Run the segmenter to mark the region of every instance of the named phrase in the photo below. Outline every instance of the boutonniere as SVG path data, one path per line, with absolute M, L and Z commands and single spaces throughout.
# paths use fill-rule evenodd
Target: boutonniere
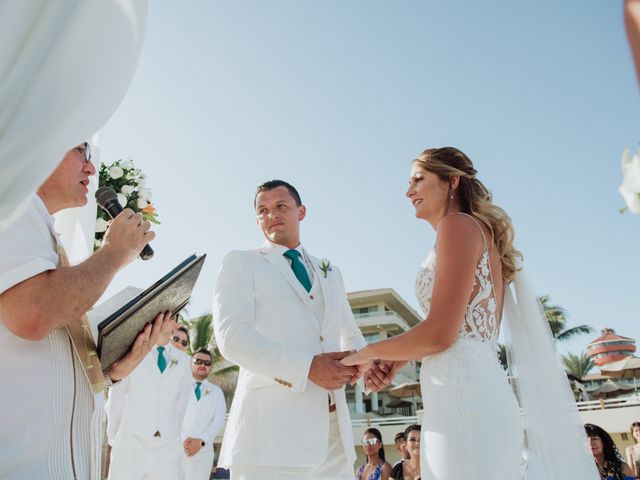
M 328 272 L 332 271 L 332 268 L 330 260 L 326 258 L 323 258 L 320 263 L 319 267 L 323 273 L 325 278 L 327 278 Z
M 209 394 L 210 393 L 210 389 L 206 389 L 204 393 L 205 396 Z
M 173 367 L 174 365 L 178 365 L 179 363 L 180 362 L 176 359 L 177 358 L 172 356 L 170 362 L 169 368 Z

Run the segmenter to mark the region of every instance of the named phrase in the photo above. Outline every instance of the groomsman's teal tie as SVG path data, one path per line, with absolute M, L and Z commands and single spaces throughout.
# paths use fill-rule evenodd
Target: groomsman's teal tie
M 306 269 L 300 260 L 300 252 L 294 249 L 290 249 L 283 254 L 291 260 L 291 267 L 295 275 L 300 282 L 308 293 L 311 289 L 311 282 L 308 275 Z
M 198 401 L 200 400 L 201 396 L 201 387 L 202 383 L 200 382 L 196 382 L 195 395 Z
M 167 362 L 165 357 L 164 354 L 165 347 L 161 346 L 157 346 L 158 357 L 157 364 L 159 369 L 161 373 L 164 372 L 165 369 L 167 365 Z

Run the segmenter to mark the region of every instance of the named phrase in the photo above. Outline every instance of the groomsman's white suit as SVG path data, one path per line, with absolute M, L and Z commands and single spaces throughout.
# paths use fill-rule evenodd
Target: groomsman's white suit
M 232 479 L 298 479 L 311 478 L 352 479 L 355 456 L 350 418 L 343 388 L 328 392 L 307 379 L 312 359 L 317 354 L 363 348 L 367 344 L 354 320 L 346 295 L 340 271 L 334 266 L 323 271 L 319 260 L 298 247 L 313 286 L 308 293 L 293 273 L 289 260 L 282 255 L 288 248 L 267 241 L 260 249 L 248 251 L 232 251 L 224 258 L 215 289 L 213 317 L 217 342 L 223 355 L 241 367 L 238 382 L 225 433 L 218 465 L 230 467 Z M 329 412 L 328 402 L 335 403 L 335 412 Z
M 107 408 L 108 421 L 107 430 L 108 441 L 112 448 L 109 475 L 110 480 L 164 479 L 173 480 L 180 478 L 182 461 L 181 428 L 189 399 L 193 394 L 191 389 L 192 379 L 189 356 L 167 343 L 163 354 L 167 364 L 162 374 L 158 366 L 158 351 L 154 348 L 129 376 L 111 388 Z
M 189 400 L 182 428 L 182 442 L 189 437 L 200 439 L 206 443 L 194 456 L 183 455 L 183 479 L 188 480 L 209 480 L 214 460 L 214 451 L 213 446 L 215 438 L 224 425 L 226 412 L 226 405 L 223 392 L 218 386 L 211 383 L 206 379 L 201 382 L 200 390 L 201 394 L 199 401 L 195 395 L 196 379 L 192 383 L 192 393 Z

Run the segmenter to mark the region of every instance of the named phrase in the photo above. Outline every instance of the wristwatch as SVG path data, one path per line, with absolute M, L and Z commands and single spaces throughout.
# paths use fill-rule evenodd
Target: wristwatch
M 108 388 L 119 383 L 122 380 L 119 380 L 114 382 L 111 378 L 109 374 L 111 369 L 110 368 L 106 371 L 103 371 L 104 384 L 105 388 Z
M 200 446 L 203 447 L 205 446 L 205 442 L 203 439 L 200 443 Z

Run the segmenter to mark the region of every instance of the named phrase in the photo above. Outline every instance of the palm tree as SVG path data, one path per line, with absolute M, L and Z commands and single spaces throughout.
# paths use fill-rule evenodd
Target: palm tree
M 213 318 L 211 313 L 188 320 L 181 321 L 190 330 L 190 344 L 187 348 L 187 352 L 191 355 L 200 348 L 206 348 L 211 352 L 213 365 L 212 374 L 216 376 L 224 376 L 228 374 L 239 370 L 238 366 L 234 365 L 215 370 L 215 366 L 224 362 L 224 359 L 218 347 L 214 344 L 213 331 Z
M 566 341 L 578 335 L 591 333 L 595 330 L 589 325 L 581 325 L 574 327 L 566 328 L 568 315 L 565 309 L 559 306 L 549 304 L 550 296 L 546 294 L 536 298 L 542 307 L 548 323 L 555 341 L 560 342 Z M 506 346 L 502 344 L 498 344 L 498 357 L 503 367 L 507 370 L 507 363 Z
M 559 306 L 549 304 L 550 296 L 547 294 L 541 296 L 537 299 L 542 307 L 550 327 L 553 337 L 558 341 L 565 341 L 578 335 L 591 333 L 595 330 L 590 325 L 580 325 L 575 327 L 567 328 L 566 327 L 568 315 L 565 309 Z
M 593 360 L 583 352 L 577 355 L 570 352 L 565 355 L 562 355 L 562 360 L 566 370 L 579 379 L 583 378 L 594 366 Z

